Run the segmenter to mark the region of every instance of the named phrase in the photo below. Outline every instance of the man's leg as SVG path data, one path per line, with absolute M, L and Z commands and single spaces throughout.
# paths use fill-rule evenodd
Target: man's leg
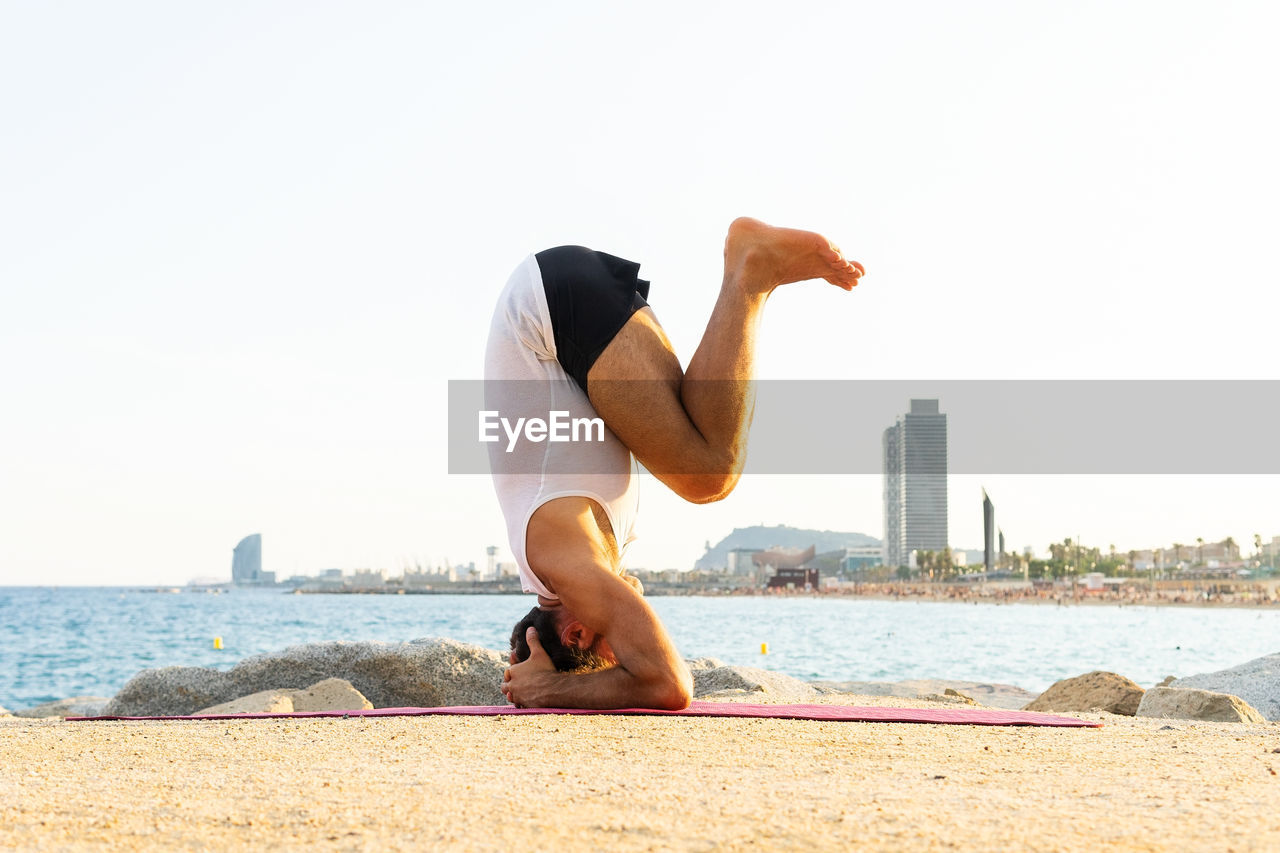
M 826 238 L 812 232 L 770 227 L 753 219 L 740 219 L 731 224 L 724 251 L 725 265 L 721 290 L 706 331 L 685 373 L 651 309 L 637 311 L 600 356 L 588 373 L 588 392 L 592 405 L 612 431 L 652 473 L 687 500 L 704 503 L 724 498 L 735 486 L 745 462 L 747 437 L 754 406 L 753 374 L 757 330 L 767 298 L 778 285 L 819 278 L 850 291 L 864 271 L 859 264 L 849 262 Z

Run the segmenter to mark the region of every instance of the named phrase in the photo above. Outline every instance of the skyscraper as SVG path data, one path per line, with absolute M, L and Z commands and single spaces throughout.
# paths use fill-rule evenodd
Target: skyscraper
M 984 488 L 982 491 L 983 501 L 984 559 L 984 570 L 990 572 L 994 570 L 996 554 L 995 550 L 996 546 L 996 532 L 994 506 Z M 1004 551 L 1002 542 L 999 550 Z
M 233 550 L 232 582 L 237 585 L 269 585 L 275 583 L 275 572 L 262 572 L 261 535 L 255 533 L 243 538 Z
M 907 566 L 912 550 L 942 551 L 948 547 L 947 492 L 947 415 L 940 413 L 937 399 L 911 399 L 910 411 L 885 430 L 883 438 L 885 520 L 884 561 L 887 566 Z

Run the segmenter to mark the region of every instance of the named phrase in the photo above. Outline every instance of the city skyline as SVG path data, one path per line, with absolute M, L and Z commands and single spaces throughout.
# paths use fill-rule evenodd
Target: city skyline
M 220 586 L 228 583 L 239 586 L 293 586 L 342 583 L 343 579 L 377 578 L 377 584 L 402 577 L 416 585 L 447 582 L 485 581 L 518 577 L 514 563 L 489 559 L 486 565 L 445 560 L 437 565 L 411 558 L 395 566 L 359 566 L 346 569 L 316 568 L 287 575 L 262 571 L 262 534 L 253 534 L 243 538 L 233 551 L 233 562 L 229 578 L 214 576 L 188 579 L 189 586 Z M 1280 553 L 1280 534 L 1268 537 L 1257 534 L 1251 542 L 1234 542 L 1230 536 L 1221 540 L 1195 539 L 1143 548 L 1115 548 L 1112 556 L 1130 561 L 1136 571 L 1251 561 L 1259 551 L 1264 560 L 1274 561 Z M 995 561 L 1007 552 L 1003 532 L 994 524 L 994 505 L 983 490 L 983 524 L 993 531 L 992 541 L 979 548 L 949 545 L 955 566 L 993 570 Z M 742 574 L 735 558 L 771 549 L 783 551 L 796 550 L 794 544 L 784 544 L 781 537 L 766 547 L 736 547 L 729 550 L 723 567 L 701 567 L 702 558 L 681 567 L 632 566 L 630 570 L 655 573 L 674 572 Z M 745 531 L 759 538 L 757 531 L 784 530 L 783 536 L 792 543 L 807 530 L 786 525 L 764 525 L 751 528 L 737 528 L 705 552 L 723 548 L 734 536 Z M 873 546 L 854 545 L 836 549 L 854 555 L 857 565 L 894 565 L 883 562 L 884 542 Z M 1110 554 L 1114 545 L 1078 541 L 1066 536 L 1043 551 L 1032 550 L 1031 559 L 1052 558 L 1052 550 L 1070 541 L 1081 550 Z M 809 542 L 841 534 L 854 534 L 858 531 L 806 531 L 815 535 Z M 499 550 L 494 546 L 483 549 L 491 559 Z M 1029 556 L 1023 551 L 1009 551 L 1020 559 Z

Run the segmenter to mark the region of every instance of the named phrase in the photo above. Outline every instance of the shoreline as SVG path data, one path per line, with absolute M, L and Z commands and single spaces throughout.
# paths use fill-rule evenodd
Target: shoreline
M 1124 596 L 1105 594 L 1083 594 L 1077 597 L 1069 593 L 1037 591 L 1033 594 L 993 583 L 982 586 L 939 585 L 935 587 L 917 585 L 867 584 L 875 591 L 768 591 L 757 589 L 702 588 L 647 583 L 644 594 L 648 597 L 752 598 L 793 600 L 797 598 L 901 602 L 914 601 L 957 604 L 1022 604 L 1056 606 L 1166 607 L 1219 609 L 1280 610 L 1280 580 L 1270 578 L 1266 583 L 1251 585 L 1261 589 L 1260 593 L 1244 596 L 1216 594 L 1197 587 L 1165 590 L 1154 595 Z M 263 587 L 219 588 L 207 587 L 93 586 L 25 585 L 4 587 L 0 590 L 104 590 L 143 594 L 178 594 L 201 595 L 242 593 L 291 595 L 418 596 L 500 596 L 523 597 L 528 595 L 515 586 L 450 588 L 444 589 L 345 589 L 315 590 Z
M 1002 595 L 997 592 L 978 590 L 966 595 L 951 594 L 951 590 L 903 591 L 896 594 L 890 591 L 868 593 L 841 591 L 803 591 L 769 592 L 758 590 L 686 589 L 677 587 L 645 586 L 646 597 L 698 597 L 715 598 L 738 597 L 791 599 L 800 598 L 883 601 L 925 601 L 960 604 L 1020 604 L 1074 606 L 1126 606 L 1231 608 L 1263 610 L 1280 608 L 1280 598 L 1247 598 L 1239 600 L 1199 597 L 1192 594 L 1131 597 L 1084 595 L 1077 598 L 1070 595 Z M 315 595 L 407 595 L 523 596 L 527 594 L 515 588 L 493 589 L 467 589 L 413 590 L 384 590 L 361 589 L 337 590 L 282 590 L 280 594 Z

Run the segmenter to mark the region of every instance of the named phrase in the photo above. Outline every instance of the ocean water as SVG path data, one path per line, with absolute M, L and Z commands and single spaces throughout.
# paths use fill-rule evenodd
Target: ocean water
M 1038 692 L 1057 680 L 1096 669 L 1112 670 L 1147 686 L 1168 675 L 1184 676 L 1233 666 L 1280 649 L 1280 610 L 1173 607 L 950 603 L 807 597 L 657 597 L 650 599 L 686 657 L 715 657 L 732 664 L 760 667 L 809 680 L 896 680 L 927 678 L 1004 682 Z M 529 596 L 406 595 L 290 595 L 274 591 L 235 590 L 225 594 L 167 594 L 117 588 L 0 588 L 0 706 L 14 710 L 73 695 L 112 695 L 141 669 L 172 665 L 229 668 L 243 658 L 297 644 L 335 640 L 399 642 L 424 637 L 447 637 L 504 651 L 512 625 L 533 603 Z M 213 649 L 213 637 L 222 637 L 223 650 Z

